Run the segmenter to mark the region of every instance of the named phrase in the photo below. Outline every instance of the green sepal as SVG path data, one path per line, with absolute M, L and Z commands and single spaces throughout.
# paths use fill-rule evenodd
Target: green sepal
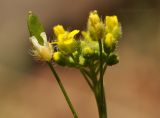
M 45 31 L 44 30 L 43 26 L 36 15 L 35 15 L 30 11 L 29 10 L 28 21 L 27 19 L 28 28 L 30 35 L 31 36 L 35 36 L 37 39 L 39 43 L 39 44 L 43 45 L 44 42 L 42 36 L 41 38 L 40 34 Z

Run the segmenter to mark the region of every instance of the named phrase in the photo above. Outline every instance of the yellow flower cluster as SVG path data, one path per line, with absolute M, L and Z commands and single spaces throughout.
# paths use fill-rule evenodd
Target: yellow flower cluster
M 56 37 L 50 44 L 47 40 L 46 34 L 42 31 L 40 35 L 43 40 L 39 40 L 35 38 L 38 38 L 32 35 L 30 39 L 34 47 L 33 52 L 35 56 L 44 61 L 50 61 L 52 60 L 61 65 L 66 66 L 64 65 L 70 66 L 79 67 L 88 65 L 90 60 L 94 61 L 98 60 L 100 55 L 99 46 L 99 40 L 101 40 L 102 44 L 102 49 L 103 57 L 105 58 L 110 57 L 115 58 L 111 60 L 114 60 L 118 58 L 116 57 L 114 53 L 118 40 L 121 35 L 121 27 L 119 22 L 118 21 L 117 16 L 106 16 L 104 21 L 100 18 L 96 10 L 91 12 L 90 12 L 87 24 L 87 26 L 86 30 L 81 32 L 82 36 L 80 36 L 80 38 L 77 36 L 80 31 L 78 30 L 69 31 L 65 30 L 63 26 L 62 25 L 58 25 L 53 27 L 53 31 Z M 39 43 L 39 41 L 44 42 L 44 44 L 43 45 Z M 53 51 L 53 50 L 56 46 L 56 50 Z

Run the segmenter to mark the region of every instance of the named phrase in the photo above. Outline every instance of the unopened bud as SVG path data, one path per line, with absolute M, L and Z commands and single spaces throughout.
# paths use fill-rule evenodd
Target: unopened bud
M 94 50 L 88 46 L 87 46 L 82 49 L 82 53 L 84 57 L 88 58 L 92 56 L 93 56 L 94 52 Z
M 100 40 L 103 36 L 104 25 L 99 16 L 98 15 L 97 11 L 96 10 L 92 12 L 91 12 L 88 19 L 88 30 L 90 34 L 90 35 L 92 38 L 92 40 Z
M 106 16 L 105 22 L 106 26 L 106 33 L 112 33 L 113 35 L 116 39 L 120 37 L 121 33 L 121 27 L 118 21 L 118 20 L 117 16 Z
M 116 46 L 116 42 L 112 34 L 110 33 L 108 33 L 105 38 L 104 43 L 104 49 L 106 53 L 108 53 L 112 51 L 114 51 L 114 50 Z
M 119 61 L 119 59 L 117 55 L 113 53 L 111 53 L 108 58 L 107 61 L 107 65 L 111 66 L 117 64 Z
M 58 64 L 62 66 L 65 66 L 65 58 L 61 52 L 54 52 L 53 55 L 53 60 Z

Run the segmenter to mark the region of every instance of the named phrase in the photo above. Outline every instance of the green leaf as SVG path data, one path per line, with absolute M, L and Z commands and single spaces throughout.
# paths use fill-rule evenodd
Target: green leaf
M 30 33 L 30 36 L 35 36 L 37 39 L 39 43 L 39 44 L 43 45 L 44 42 L 42 36 L 41 38 L 40 34 L 45 31 L 44 30 L 43 26 L 40 22 L 37 16 L 35 15 L 30 11 L 29 10 L 28 20 L 27 21 L 28 25 L 28 29 Z

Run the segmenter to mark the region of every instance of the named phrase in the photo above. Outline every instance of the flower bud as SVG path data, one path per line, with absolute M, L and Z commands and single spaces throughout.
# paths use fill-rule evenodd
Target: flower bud
M 94 26 L 100 22 L 100 18 L 99 17 L 96 10 L 92 12 L 91 12 L 89 16 L 89 21 L 88 21 L 91 26 L 96 27 Z
M 82 53 L 84 57 L 88 58 L 92 56 L 93 56 L 94 52 L 94 51 L 91 47 L 87 46 L 82 49 Z
M 66 65 L 70 67 L 75 67 L 75 65 L 76 67 L 75 62 L 71 56 L 70 56 L 67 58 Z
M 96 10 L 92 12 L 91 12 L 88 19 L 88 23 L 87 26 L 88 24 L 88 29 L 89 33 L 92 38 L 92 40 L 100 40 L 103 36 L 104 25 L 102 21 L 101 21 L 99 16 L 98 15 Z
M 79 65 L 84 66 L 86 65 L 86 59 L 82 56 L 80 56 L 79 59 Z
M 111 53 L 108 58 L 107 61 L 107 65 L 111 66 L 117 64 L 119 61 L 119 59 L 117 55 L 113 53 Z
M 106 28 L 107 32 L 112 32 L 114 28 L 118 25 L 118 21 L 117 16 L 106 16 L 105 23 L 106 21 Z
M 111 33 L 108 33 L 105 38 L 104 43 L 104 49 L 106 53 L 108 53 L 114 51 L 114 50 L 116 46 L 116 41 Z
M 53 55 L 53 60 L 58 64 L 62 66 L 65 66 L 65 58 L 61 52 L 54 52 Z
M 117 16 L 106 16 L 105 20 L 106 26 L 106 33 L 112 33 L 113 35 L 116 39 L 120 37 L 121 33 L 121 27 L 118 21 L 118 20 Z

